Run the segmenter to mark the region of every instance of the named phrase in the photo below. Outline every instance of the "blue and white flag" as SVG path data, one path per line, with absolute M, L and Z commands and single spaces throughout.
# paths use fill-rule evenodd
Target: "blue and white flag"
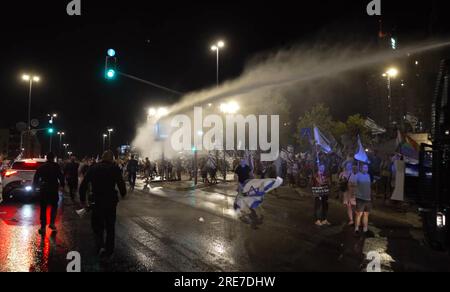
M 331 148 L 329 140 L 327 139 L 325 135 L 323 135 L 318 128 L 319 127 L 314 127 L 314 136 L 315 144 L 319 146 L 320 146 L 321 150 L 326 153 L 328 154 L 328 153 L 332 152 L 332 148 Z
M 282 185 L 283 179 L 279 177 L 276 179 L 252 179 L 247 181 L 242 185 L 240 185 L 239 192 L 236 198 L 234 205 L 234 209 L 238 212 L 245 210 L 252 209 L 256 209 L 263 202 L 265 194 L 270 192 Z
M 359 135 L 358 137 L 358 150 L 354 157 L 355 159 L 355 160 L 363 162 L 368 164 L 369 163 L 370 163 L 369 159 L 364 147 L 363 146 Z

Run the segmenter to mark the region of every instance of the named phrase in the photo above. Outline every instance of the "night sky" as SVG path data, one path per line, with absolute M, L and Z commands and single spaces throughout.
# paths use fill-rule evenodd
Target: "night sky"
M 56 111 L 62 117 L 56 121 L 56 128 L 67 131 L 66 141 L 78 155 L 96 154 L 101 150 L 102 136 L 108 126 L 116 129 L 113 140 L 114 146 L 132 141 L 138 121 L 145 119 L 146 109 L 149 105 L 163 103 L 170 104 L 177 101 L 178 97 L 131 80 L 120 78 L 112 82 L 104 79 L 103 72 L 106 50 L 111 47 L 118 52 L 120 70 L 183 92 L 197 90 L 215 83 L 215 58 L 209 46 L 218 39 L 226 39 L 227 47 L 221 57 L 221 79 L 231 79 L 240 75 L 248 59 L 258 53 L 279 49 L 314 38 L 323 33 L 337 41 L 351 35 L 368 42 L 376 41 L 379 18 L 366 16 L 366 6 L 369 0 L 347 1 L 166 1 L 117 1 L 83 0 L 82 17 L 68 17 L 65 11 L 68 0 L 60 0 L 55 3 L 48 1 L 25 1 L 12 6 L 2 5 L 2 17 L 0 21 L 1 50 L 0 61 L 0 99 L 1 103 L 0 128 L 8 128 L 27 118 L 27 85 L 20 80 L 22 72 L 37 72 L 43 81 L 34 88 L 32 117 L 41 119 L 41 125 L 46 126 L 45 114 Z M 449 29 L 444 7 L 445 1 L 385 1 L 383 3 L 383 20 L 400 35 L 417 38 L 423 40 L 430 36 L 445 36 Z

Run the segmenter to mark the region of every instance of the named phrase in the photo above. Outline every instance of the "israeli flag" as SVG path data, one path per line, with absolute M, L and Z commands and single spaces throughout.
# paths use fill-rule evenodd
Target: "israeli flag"
M 282 178 L 279 177 L 275 179 L 255 179 L 247 180 L 244 184 L 239 186 L 239 192 L 236 198 L 234 205 L 234 209 L 238 212 L 242 211 L 246 211 L 249 209 L 255 209 L 261 205 L 264 199 L 265 194 L 270 192 L 281 186 L 283 182 Z
M 318 127 L 314 127 L 314 138 L 316 145 L 320 146 L 322 151 L 328 154 L 328 153 L 332 152 L 332 149 L 331 149 L 329 140 L 327 139 L 323 133 L 321 133 Z
M 358 151 L 355 155 L 354 158 L 358 161 L 360 161 L 369 164 L 370 162 L 367 154 L 364 147 L 363 146 L 359 135 L 358 138 Z

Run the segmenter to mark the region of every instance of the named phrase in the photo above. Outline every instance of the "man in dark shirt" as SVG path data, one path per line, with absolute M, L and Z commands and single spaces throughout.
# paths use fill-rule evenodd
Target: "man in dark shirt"
M 47 153 L 47 162 L 38 168 L 33 179 L 33 189 L 40 188 L 40 215 L 41 227 L 39 231 L 40 235 L 44 235 L 46 231 L 47 219 L 47 207 L 51 206 L 51 218 L 49 228 L 54 232 L 56 232 L 55 220 L 56 218 L 59 199 L 59 188 L 64 189 L 64 178 L 59 165 L 54 162 L 55 157 L 53 153 Z
M 134 191 L 136 180 L 138 168 L 138 161 L 136 160 L 134 155 L 132 155 L 130 160 L 128 162 L 127 166 L 128 178 L 130 186 L 131 191 Z
M 112 151 L 107 151 L 103 154 L 101 162 L 91 167 L 88 171 L 80 186 L 80 200 L 84 206 L 86 203 L 86 194 L 89 183 L 91 185 L 94 198 L 94 203 L 91 221 L 92 227 L 96 238 L 97 250 L 104 256 L 110 257 L 114 251 L 115 241 L 116 208 L 119 200 L 116 185 L 122 197 L 126 196 L 126 186 L 119 168 L 113 161 L 114 156 Z M 104 238 L 106 230 L 106 242 Z
M 245 159 L 242 159 L 239 166 L 236 167 L 235 172 L 235 173 L 238 177 L 239 184 L 242 185 L 248 180 L 250 179 L 251 168 L 247 165 L 247 163 Z
M 71 198 L 73 201 L 75 198 L 75 194 L 78 188 L 78 175 L 79 165 L 76 161 L 76 157 L 75 156 L 71 156 L 71 160 L 66 166 L 64 170 L 64 174 L 66 178 L 68 186 L 69 186 L 69 190 Z

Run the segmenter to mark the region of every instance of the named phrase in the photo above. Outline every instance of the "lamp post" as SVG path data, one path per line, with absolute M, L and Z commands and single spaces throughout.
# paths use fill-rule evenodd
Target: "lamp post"
M 155 141 L 160 141 L 161 143 L 161 163 L 163 171 L 162 170 L 161 179 L 163 182 L 164 180 L 167 168 L 166 166 L 165 159 L 165 147 L 164 142 L 167 138 L 165 134 L 163 132 L 162 134 L 163 128 L 160 119 L 168 115 L 169 114 L 169 110 L 165 107 L 153 108 L 153 107 L 148 109 L 147 117 L 147 121 L 150 122 L 154 121 L 155 122 L 154 129 Z
M 49 128 L 48 132 L 50 136 L 49 141 L 49 152 L 53 151 L 52 150 L 52 139 L 54 131 L 53 128 Z M 47 114 L 47 116 L 50 118 L 49 121 L 50 126 L 53 125 L 54 121 L 54 119 L 58 117 L 59 116 L 55 113 L 51 114 Z
M 389 68 L 382 76 L 386 78 L 387 78 L 388 99 L 388 121 L 390 127 L 392 124 L 392 79 L 396 77 L 399 73 L 398 69 L 397 69 L 393 67 L 391 68 Z
M 22 80 L 29 83 L 28 110 L 28 130 L 31 130 L 31 112 L 32 96 L 32 92 L 33 84 L 34 82 L 38 83 L 40 81 L 40 77 L 35 75 L 33 76 L 29 74 L 23 74 L 22 76 Z
M 218 87 L 219 85 L 219 64 L 220 64 L 219 60 L 220 50 L 225 47 L 225 43 L 222 41 L 218 41 L 217 43 L 211 46 L 211 50 L 214 52 L 216 52 L 216 83 Z
M 65 136 L 65 132 L 57 132 L 57 134 L 59 137 L 59 147 L 60 155 L 62 158 L 62 136 Z
M 65 148 L 64 153 L 67 153 L 67 148 L 71 145 L 67 144 L 63 144 L 64 150 Z
M 103 151 L 101 152 L 105 152 L 105 144 L 106 138 L 109 136 L 107 134 L 103 134 L 102 136 L 103 140 L 103 150 L 102 148 Z
M 226 117 L 227 114 L 236 114 L 240 109 L 240 107 L 238 103 L 234 101 L 231 101 L 227 103 L 222 103 L 219 108 L 222 114 Z M 223 143 L 223 148 L 224 170 L 223 175 L 224 173 L 224 182 L 226 182 L 227 174 L 226 152 L 225 140 Z
M 113 128 L 110 128 L 107 130 L 109 135 L 109 140 L 108 138 L 109 142 L 109 148 L 111 151 L 111 145 L 112 145 L 111 141 L 111 137 L 112 133 L 114 130 Z

